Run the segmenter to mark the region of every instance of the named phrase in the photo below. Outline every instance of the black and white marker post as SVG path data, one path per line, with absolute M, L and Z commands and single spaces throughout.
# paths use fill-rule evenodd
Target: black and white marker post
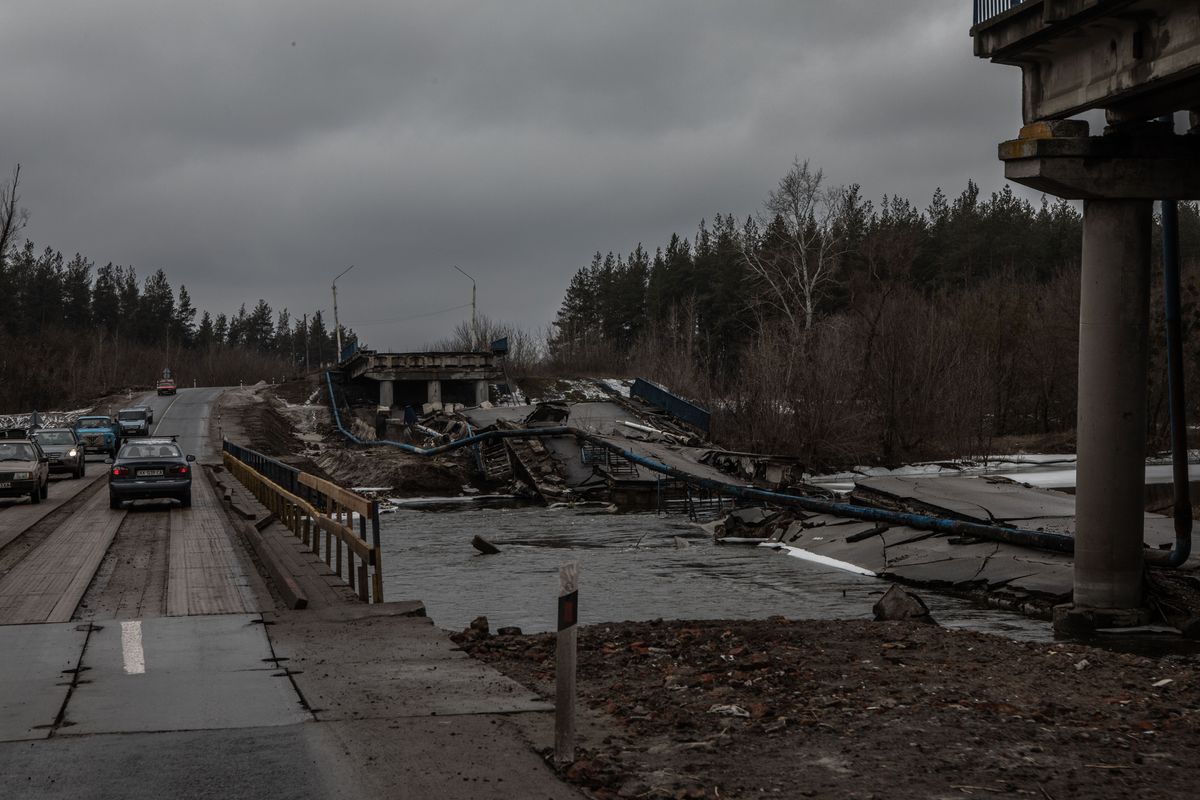
M 576 675 L 578 606 L 578 584 L 579 566 L 577 561 L 560 566 L 560 592 L 558 600 L 558 619 L 556 665 L 556 685 L 555 756 L 559 763 L 574 762 Z

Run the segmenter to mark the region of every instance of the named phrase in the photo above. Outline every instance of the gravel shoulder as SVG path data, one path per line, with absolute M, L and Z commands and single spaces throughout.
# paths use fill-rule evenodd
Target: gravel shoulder
M 774 618 L 762 621 L 680 621 L 594 625 L 580 629 L 578 686 L 581 714 L 613 733 L 585 738 L 578 759 L 562 771 L 566 778 L 598 798 L 729 798 L 818 797 L 857 798 L 1011 796 L 1041 798 L 1167 798 L 1196 796 L 1190 765 L 1200 741 L 1200 693 L 1194 656 L 1145 657 L 1069 643 L 1034 644 L 915 623 L 854 621 L 796 621 Z M 553 697 L 554 635 L 503 636 L 463 642 L 463 648 L 525 685 Z

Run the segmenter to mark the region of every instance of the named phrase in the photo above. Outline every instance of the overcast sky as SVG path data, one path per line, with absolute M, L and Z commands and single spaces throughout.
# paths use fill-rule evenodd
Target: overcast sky
M 331 278 L 351 263 L 356 269 L 338 283 L 341 318 L 377 349 L 415 349 L 443 335 L 469 311 L 413 318 L 470 301 L 470 282 L 452 269 L 456 263 L 478 279 L 480 312 L 533 329 L 552 321 L 568 280 L 595 252 L 662 245 L 673 230 L 690 236 L 703 216 L 753 213 L 795 156 L 813 161 L 836 184 L 859 182 L 868 198 L 899 192 L 924 207 L 936 186 L 956 194 L 972 176 L 989 193 L 1003 182 L 995 145 L 1020 127 L 1019 72 L 972 58 L 969 0 L 592 1 L 397 2 L 271 0 L 177 3 L 158 0 L 0 0 L 0 175 L 22 164 L 22 203 L 31 214 L 26 234 L 39 245 L 135 267 L 141 277 L 161 266 L 175 287 L 185 283 L 199 307 L 228 313 L 263 296 L 276 308 L 329 310 Z

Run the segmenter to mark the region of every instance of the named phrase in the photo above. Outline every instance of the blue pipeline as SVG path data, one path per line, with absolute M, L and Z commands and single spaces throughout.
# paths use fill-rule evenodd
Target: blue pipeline
M 568 426 L 527 429 L 495 430 L 477 434 L 433 448 L 420 448 L 409 444 L 386 440 L 364 441 L 347 431 L 342 424 L 329 371 L 326 375 L 335 423 L 339 431 L 349 440 L 359 444 L 386 444 L 416 455 L 433 456 L 492 439 L 515 438 L 540 438 L 570 436 L 602 447 L 654 472 L 730 496 L 867 521 L 906 526 L 921 530 L 975 538 L 1067 553 L 1073 553 L 1075 539 L 1067 535 L 984 524 L 946 518 L 861 506 L 809 496 L 780 493 L 699 477 L 625 449 L 586 431 Z

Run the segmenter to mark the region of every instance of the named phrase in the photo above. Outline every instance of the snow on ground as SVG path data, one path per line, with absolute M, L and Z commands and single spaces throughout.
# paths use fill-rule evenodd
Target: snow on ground
M 872 477 L 927 477 L 992 475 L 1043 488 L 1072 489 L 1076 486 L 1077 460 L 1075 454 L 1017 454 L 959 461 L 932 462 L 907 465 L 894 469 L 861 466 L 849 471 L 817 476 L 805 476 L 808 482 L 834 491 L 847 492 L 853 489 L 856 481 Z M 1172 470 L 1169 458 L 1147 459 L 1145 474 L 1146 485 L 1171 483 Z M 1189 472 L 1192 482 L 1200 479 L 1200 452 L 1192 450 L 1189 454 L 1192 463 Z
M 617 394 L 625 398 L 629 398 L 632 385 L 632 381 L 625 379 L 602 378 L 599 382 L 610 389 Z
M 93 409 L 90 407 L 71 411 L 43 411 L 36 412 L 43 427 L 69 427 L 78 417 L 89 414 Z M 0 415 L 0 429 L 17 428 L 28 428 L 31 423 L 32 413 Z

